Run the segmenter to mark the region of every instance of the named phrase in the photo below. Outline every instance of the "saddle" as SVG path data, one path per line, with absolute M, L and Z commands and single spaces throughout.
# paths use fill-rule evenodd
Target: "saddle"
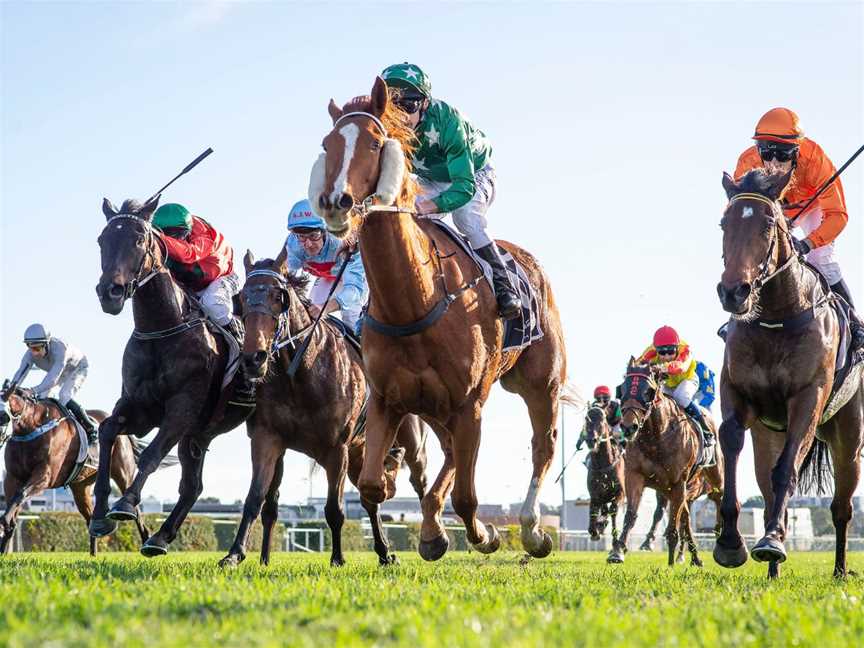
M 823 425 L 829 420 L 845 405 L 850 401 L 862 384 L 862 377 L 864 370 L 864 355 L 852 349 L 851 338 L 850 315 L 851 307 L 843 298 L 835 293 L 830 305 L 838 319 L 840 337 L 837 352 L 831 395 L 819 421 L 819 425 Z
M 539 324 L 539 301 L 524 269 L 520 266 L 509 252 L 499 246 L 500 254 L 509 275 L 512 285 L 516 287 L 523 307 L 521 316 L 505 321 L 502 351 L 521 350 L 544 336 Z M 483 275 L 494 295 L 492 270 L 488 263 L 476 254 L 465 237 L 440 219 L 429 219 L 429 221 L 439 228 L 471 258 Z

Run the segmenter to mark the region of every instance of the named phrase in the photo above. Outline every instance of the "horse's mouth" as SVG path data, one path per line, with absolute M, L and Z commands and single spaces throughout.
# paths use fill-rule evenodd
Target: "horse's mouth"
M 96 286 L 96 292 L 103 312 L 113 315 L 117 315 L 121 313 L 125 304 L 126 296 L 126 290 L 117 284 L 113 284 L 107 289 L 101 284 Z

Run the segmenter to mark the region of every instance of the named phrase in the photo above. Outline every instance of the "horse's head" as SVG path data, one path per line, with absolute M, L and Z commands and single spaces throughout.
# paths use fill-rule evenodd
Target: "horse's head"
M 340 237 L 346 236 L 352 228 L 351 216 L 356 214 L 355 209 L 371 202 L 381 205 L 410 204 L 412 197 L 408 194 L 410 165 L 405 155 L 411 151 L 415 138 L 402 111 L 391 101 L 387 87 L 380 77 L 375 80 L 370 96 L 356 98 L 340 109 L 331 98 L 328 108 L 334 127 L 323 139 L 324 151 L 313 166 L 309 187 L 309 200 L 313 207 L 324 219 L 329 231 Z
M 253 380 L 262 380 L 267 374 L 271 357 L 276 354 L 275 344 L 283 333 L 290 336 L 291 308 L 306 310 L 299 295 L 304 293 L 308 281 L 305 277 L 297 278 L 287 274 L 284 264 L 277 267 L 272 259 L 256 260 L 250 250 L 243 258 L 247 279 L 241 291 L 243 318 L 246 331 L 243 348 L 243 364 L 246 374 Z
M 659 388 L 658 377 L 653 368 L 647 365 L 638 365 L 632 357 L 622 387 L 622 419 L 621 426 L 627 440 L 634 440 L 636 436 L 649 416 L 652 409 L 660 397 L 661 392 Z
M 102 272 L 96 290 L 103 311 L 113 315 L 120 314 L 126 300 L 131 298 L 137 288 L 148 280 L 161 266 L 163 255 L 159 235 L 149 223 L 160 199 L 156 198 L 143 205 L 133 200 L 125 200 L 119 211 L 107 198 L 103 199 L 102 210 L 108 222 L 97 240 L 101 250 Z
M 792 174 L 769 174 L 760 168 L 747 173 L 738 184 L 728 174 L 724 174 L 723 183 L 729 202 L 722 219 L 724 271 L 717 290 L 723 308 L 734 316 L 745 318 L 749 315 L 757 316 L 756 308 L 760 289 L 782 266 L 784 261 L 794 256 L 787 223 L 777 202 Z
M 585 419 L 586 443 L 591 452 L 595 452 L 599 445 L 598 441 L 608 436 L 608 424 L 606 418 L 606 411 L 598 405 L 594 405 L 587 410 Z
M 2 410 L 0 410 L 0 428 L 5 427 L 10 422 L 18 422 L 24 417 L 28 417 L 31 413 L 38 400 L 32 390 L 11 385 L 7 380 L 0 391 L 0 400 L 3 404 Z

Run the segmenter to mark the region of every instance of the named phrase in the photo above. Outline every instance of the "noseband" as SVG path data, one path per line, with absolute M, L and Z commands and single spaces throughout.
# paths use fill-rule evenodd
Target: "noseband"
M 655 397 L 646 407 L 635 395 L 623 402 L 621 408 L 622 414 L 628 411 L 637 411 L 643 413 L 643 418 L 639 421 L 636 429 L 634 435 L 640 431 L 645 422 L 651 415 L 660 395 L 660 386 L 656 382 L 653 376 L 640 373 L 631 373 L 626 373 L 625 378 L 643 378 L 653 383 L 655 390 Z M 639 406 L 629 405 L 624 405 L 628 402 L 634 402 Z
M 292 350 L 296 352 L 296 345 L 312 328 L 311 324 L 294 334 L 291 333 L 290 320 L 288 313 L 289 303 L 284 304 L 278 316 L 273 314 L 268 297 L 269 290 L 272 286 L 264 283 L 251 286 L 244 286 L 243 291 L 246 303 L 245 312 L 264 314 L 276 320 L 276 329 L 270 351 L 271 355 L 277 353 L 286 346 L 290 346 Z M 278 288 L 288 297 L 290 290 L 284 276 L 277 272 L 266 269 L 261 269 L 250 272 L 247 276 L 247 280 L 254 277 L 266 277 L 276 280 Z
M 792 241 L 792 236 L 788 229 L 782 230 L 789 242 L 793 252 L 784 264 L 770 271 L 770 267 L 774 249 L 778 241 L 779 219 L 784 218 L 777 203 L 758 193 L 741 193 L 732 197 L 729 201 L 729 205 L 740 200 L 754 200 L 768 205 L 773 212 L 771 237 L 764 260 L 756 267 L 759 273 L 753 282 L 753 286 L 758 290 L 770 281 L 784 272 L 794 264 L 797 258 Z
M 133 279 L 124 288 L 124 299 L 132 299 L 136 290 L 146 284 L 163 270 L 162 266 L 157 266 L 155 262 L 156 256 L 152 250 L 152 243 L 154 235 L 160 247 L 164 245 L 160 237 L 154 234 L 152 225 L 145 219 L 133 214 L 117 214 L 107 221 L 106 227 L 116 220 L 121 219 L 126 219 L 135 221 L 143 225 L 145 233 L 146 249 Z M 152 260 L 150 273 L 142 278 L 141 276 L 148 258 Z

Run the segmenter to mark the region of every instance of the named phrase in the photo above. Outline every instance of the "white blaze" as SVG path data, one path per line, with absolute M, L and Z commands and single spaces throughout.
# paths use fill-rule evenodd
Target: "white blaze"
M 356 144 L 359 134 L 359 128 L 355 123 L 350 123 L 345 125 L 338 131 L 345 141 L 344 148 L 342 167 L 334 183 L 333 192 L 330 199 L 332 204 L 336 205 L 343 194 L 350 193 L 348 189 L 348 173 L 355 150 Z

